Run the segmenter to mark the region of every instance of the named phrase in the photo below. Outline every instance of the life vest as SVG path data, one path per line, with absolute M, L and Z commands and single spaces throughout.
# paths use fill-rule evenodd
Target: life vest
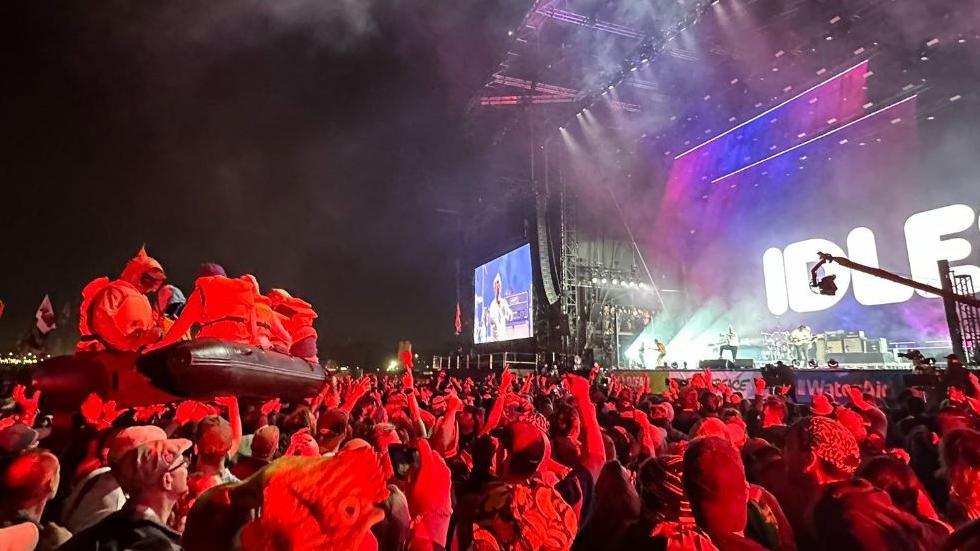
M 153 310 L 146 296 L 130 283 L 121 279 L 110 282 L 105 276 L 94 280 L 85 287 L 82 294 L 83 299 L 80 311 L 79 331 L 82 337 L 76 347 L 77 352 L 91 352 L 107 350 L 130 352 L 138 350 L 140 344 L 147 344 L 127 341 L 118 341 L 118 333 L 127 338 L 138 332 L 149 331 L 155 326 Z M 105 318 L 95 316 L 100 313 L 106 315 L 114 326 L 115 332 L 108 331 L 109 327 L 100 327 L 99 323 L 106 323 Z
M 89 317 L 91 313 L 92 302 L 110 283 L 109 278 L 104 276 L 95 279 L 85 286 L 82 292 L 82 302 L 80 308 L 79 331 L 83 340 L 78 343 L 77 349 L 80 351 L 84 348 L 83 343 L 87 337 L 93 336 L 93 333 L 89 326 Z M 88 342 L 92 342 L 91 338 Z
M 196 288 L 200 292 L 202 304 L 200 317 L 198 321 L 200 328 L 195 338 L 214 338 L 251 345 L 256 334 L 255 297 L 254 284 L 245 278 L 232 279 L 222 276 L 208 276 L 197 279 Z
M 317 333 L 313 325 L 314 321 L 317 317 L 316 313 L 308 302 L 295 297 L 288 297 L 275 304 L 275 310 L 284 316 L 283 325 L 290 334 L 293 343 L 297 343 L 306 338 L 317 338 Z
M 281 334 L 282 329 L 275 331 L 273 327 L 276 323 L 288 332 L 284 325 L 287 320 L 285 316 L 274 311 L 269 300 L 265 297 L 260 295 L 255 298 L 256 326 L 256 339 L 254 345 L 264 349 L 274 348 L 288 353 L 292 343 L 291 339 L 285 339 L 286 335 Z

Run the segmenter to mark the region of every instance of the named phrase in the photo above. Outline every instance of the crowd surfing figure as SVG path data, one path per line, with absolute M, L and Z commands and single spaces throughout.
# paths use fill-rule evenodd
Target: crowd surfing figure
M 36 423 L 40 395 L 15 386 L 0 411 L 0 550 L 358 550 L 362 549 L 591 550 L 903 550 L 916 551 L 980 549 L 980 383 L 972 376 L 940 403 L 930 403 L 916 390 L 906 391 L 896 403 L 883 403 L 851 386 L 840 404 L 821 394 L 806 408 L 792 402 L 788 386 L 771 389 L 757 379 L 755 397 L 749 401 L 704 371 L 685 384 L 670 379 L 666 393 L 631 386 L 594 368 L 585 374 L 515 376 L 509 370 L 477 378 L 441 372 L 418 382 L 409 367 L 400 377 L 333 377 L 315 398 L 299 403 L 243 403 L 231 396 L 122 410 L 92 394 L 83 404 L 70 431 L 52 432 Z M 209 293 L 207 282 L 194 290 Z
M 193 292 L 186 298 L 176 286 L 164 285 L 166 278 L 162 265 L 142 248 L 127 264 L 119 278 L 111 281 L 106 277 L 96 278 L 84 288 L 80 314 L 80 338 L 76 352 L 148 352 L 190 339 L 194 328 L 193 338 L 215 338 L 293 355 L 317 364 L 317 335 L 312 322 L 318 317 L 310 304 L 281 289 L 274 289 L 263 295 L 255 276 L 249 275 L 229 279 L 223 267 L 213 263 L 202 264 Z M 155 295 L 152 305 L 149 294 Z

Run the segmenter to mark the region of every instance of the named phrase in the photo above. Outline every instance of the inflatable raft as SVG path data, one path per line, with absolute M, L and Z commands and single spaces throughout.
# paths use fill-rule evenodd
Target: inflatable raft
M 42 391 L 43 407 L 74 411 L 90 392 L 97 392 L 104 400 L 114 400 L 122 407 L 141 406 L 183 399 L 207 399 L 222 395 L 233 395 L 243 398 L 265 399 L 278 397 L 286 401 L 295 401 L 316 395 L 327 378 L 322 367 L 292 356 L 213 338 L 181 342 L 171 347 L 141 356 L 131 353 L 97 352 L 51 358 L 38 365 L 33 378 L 34 387 Z

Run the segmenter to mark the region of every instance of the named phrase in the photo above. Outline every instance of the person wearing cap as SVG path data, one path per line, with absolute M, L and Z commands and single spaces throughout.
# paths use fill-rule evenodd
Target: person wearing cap
M 230 468 L 232 474 L 240 480 L 244 480 L 271 462 L 275 456 L 279 442 L 280 430 L 274 425 L 267 425 L 257 429 L 252 438 L 250 448 L 247 452 L 243 450 L 239 450 L 239 459 L 235 465 Z
M 15 423 L 10 426 L 0 430 L 0 457 L 13 457 L 37 447 L 39 439 L 39 433 L 31 427 L 22 423 Z
M 40 538 L 36 548 L 41 551 L 55 549 L 71 537 L 71 533 L 62 527 L 50 522 L 42 523 L 41 519 L 48 502 L 55 496 L 58 490 L 60 475 L 60 463 L 56 456 L 45 450 L 32 449 L 11 459 L 0 474 L 0 528 L 5 528 L 18 526 L 26 522 L 36 526 Z
M 181 312 L 186 302 L 186 298 L 180 289 L 173 285 L 164 285 L 157 291 L 154 304 L 154 314 L 156 318 L 157 324 L 165 334 L 170 328 Z M 185 340 L 190 338 L 189 334 L 182 336 Z
M 80 532 L 122 508 L 126 501 L 126 497 L 112 471 L 112 467 L 127 452 L 144 443 L 156 440 L 166 439 L 167 435 L 163 429 L 150 425 L 139 425 L 124 428 L 108 440 L 102 452 L 103 464 L 75 483 L 62 505 L 62 524 L 73 533 Z
M 236 436 L 232 426 L 227 420 L 217 414 L 203 418 L 198 425 L 195 437 L 196 457 L 192 472 L 194 477 L 204 476 L 215 478 L 218 484 L 240 481 L 232 472 L 227 467 L 228 458 L 237 452 Z M 237 439 L 240 444 L 240 434 Z
M 327 456 L 334 454 L 339 450 L 340 446 L 346 438 L 348 434 L 349 420 L 349 416 L 347 412 L 338 408 L 331 408 L 326 411 L 317 418 L 316 425 L 316 440 L 319 446 L 320 455 Z
M 60 549 L 64 551 L 77 551 L 90 550 L 109 551 L 135 549 L 151 551 L 180 551 L 179 534 L 168 528 L 166 523 L 176 503 L 188 490 L 188 461 L 183 455 L 193 444 L 187 439 L 161 439 L 144 443 L 126 452 L 111 468 L 122 489 L 130 497 L 122 509 L 74 536 Z
M 156 325 L 154 312 L 146 295 L 159 289 L 167 277 L 160 263 L 148 255 L 145 248 L 141 248 L 137 255 L 129 261 L 118 279 L 110 282 L 106 277 L 97 278 L 88 284 L 82 291 L 83 300 L 80 309 L 79 329 L 81 337 L 76 347 L 77 352 L 96 352 L 101 351 L 134 352 L 159 340 L 163 331 Z

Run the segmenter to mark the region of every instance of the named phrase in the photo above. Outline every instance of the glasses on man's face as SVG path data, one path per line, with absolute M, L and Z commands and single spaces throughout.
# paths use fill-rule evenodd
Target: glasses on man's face
M 189 461 L 183 456 L 182 459 L 169 469 L 168 468 L 167 473 L 171 473 L 176 471 L 184 467 L 189 467 Z

